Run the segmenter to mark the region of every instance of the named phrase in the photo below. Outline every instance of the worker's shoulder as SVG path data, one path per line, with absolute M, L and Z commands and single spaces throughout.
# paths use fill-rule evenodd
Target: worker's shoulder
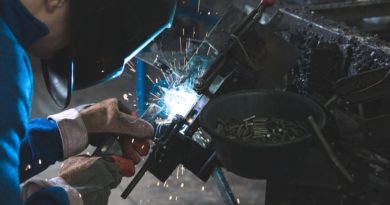
M 16 38 L 8 26 L 0 16 L 0 58 L 3 57 L 19 59 L 24 59 L 27 55 L 25 51 Z

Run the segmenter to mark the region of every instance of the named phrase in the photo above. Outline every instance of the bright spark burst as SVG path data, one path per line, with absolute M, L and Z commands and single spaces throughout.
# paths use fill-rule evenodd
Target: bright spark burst
M 165 111 L 168 115 L 168 119 L 172 119 L 175 115 L 179 115 L 184 116 L 189 112 L 193 105 L 197 102 L 198 98 L 198 95 L 192 88 L 185 85 L 180 85 L 178 86 L 170 89 L 162 88 L 164 92 L 164 96 L 162 98 L 162 102 L 164 103 L 165 107 Z
M 186 116 L 198 100 L 200 96 L 195 92 L 194 87 L 197 78 L 203 75 L 207 66 L 209 62 L 206 57 L 194 57 L 188 62 L 184 56 L 183 62 L 177 62 L 176 64 L 176 59 L 170 64 L 175 65 L 171 68 L 173 73 L 169 74 L 163 73 L 163 77 L 164 78 L 154 83 L 155 90 L 149 93 L 152 98 L 153 103 L 161 107 L 164 113 L 164 122 L 171 121 L 175 115 Z M 211 47 L 209 46 L 207 50 L 210 54 Z M 206 53 L 206 48 L 204 49 L 204 53 Z M 193 52 L 197 51 L 193 48 Z M 148 79 L 151 77 L 147 75 Z M 187 47 L 191 46 L 190 43 Z

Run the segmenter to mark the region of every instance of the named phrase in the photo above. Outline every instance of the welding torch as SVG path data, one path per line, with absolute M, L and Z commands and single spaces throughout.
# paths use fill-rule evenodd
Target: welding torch
M 211 146 L 204 146 L 195 141 L 182 132 L 185 127 L 189 125 L 188 121 L 180 115 L 176 115 L 170 123 L 160 124 L 152 123 L 155 128 L 155 132 L 153 142 L 154 144 L 148 157 L 143 165 L 134 177 L 128 186 L 121 195 L 125 200 L 145 174 L 148 171 L 161 181 L 163 182 L 167 180 L 177 167 L 180 163 L 181 164 L 203 181 L 207 181 L 211 175 L 215 167 L 215 162 L 216 156 L 214 150 Z M 114 154 L 120 154 L 120 145 L 115 137 L 108 137 L 106 141 L 99 145 L 93 154 L 97 156 L 102 156 Z M 143 116 L 143 120 L 152 121 L 156 117 L 149 114 Z M 147 110 L 153 110 L 153 106 Z

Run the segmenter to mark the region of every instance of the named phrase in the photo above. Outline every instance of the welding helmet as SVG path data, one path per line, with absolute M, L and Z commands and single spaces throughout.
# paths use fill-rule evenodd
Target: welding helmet
M 70 0 L 70 43 L 67 48 L 58 52 L 50 60 L 42 60 L 43 73 L 46 85 L 51 96 L 55 102 L 59 107 L 64 108 L 70 103 L 71 93 L 75 90 L 83 89 L 114 78 L 118 76 L 123 72 L 125 63 L 132 58 L 139 52 L 160 33 L 171 25 L 174 15 L 176 7 L 176 0 Z

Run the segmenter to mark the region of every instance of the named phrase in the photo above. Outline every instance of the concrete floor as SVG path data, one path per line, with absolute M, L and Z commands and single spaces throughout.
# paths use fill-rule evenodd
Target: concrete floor
M 188 171 L 184 170 L 179 168 L 165 184 L 158 181 L 155 177 L 148 173 L 141 181 L 127 200 L 123 200 L 120 195 L 131 179 L 124 179 L 118 188 L 113 190 L 110 199 L 109 204 L 116 205 L 142 204 L 159 205 L 169 205 L 173 204 L 182 205 L 223 205 L 224 203 L 218 190 L 212 178 L 206 183 L 204 183 Z M 108 98 L 115 97 L 123 100 L 123 93 L 134 93 L 135 85 L 135 80 L 133 76 L 126 75 L 110 82 L 85 91 L 76 92 L 70 107 L 82 104 L 94 102 Z M 228 180 L 231 185 L 233 191 L 241 204 L 250 205 L 260 205 L 264 204 L 264 199 L 265 181 L 259 181 L 246 179 L 225 171 Z M 44 86 L 39 68 L 40 66 L 39 61 L 33 58 L 33 66 L 35 69 L 35 91 L 32 114 L 32 117 L 43 117 L 60 111 L 56 107 L 51 101 Z M 55 177 L 58 171 L 59 163 L 49 168 L 44 172 L 36 176 L 42 178 L 48 178 Z M 136 109 L 133 105 L 135 99 L 131 99 L 125 104 Z M 91 146 L 88 151 L 93 153 L 93 149 Z
M 221 205 L 225 204 L 212 178 L 206 184 L 200 180 L 187 170 L 182 171 L 181 165 L 165 183 L 161 182 L 148 172 L 131 194 L 127 200 L 124 200 L 119 196 L 131 180 L 131 178 L 124 178 L 118 188 L 112 191 L 109 202 L 110 205 L 134 205 L 139 204 L 162 205 Z M 227 177 L 233 191 L 238 199 L 240 204 L 249 205 L 263 205 L 265 200 L 264 193 L 265 181 L 258 181 L 246 179 L 225 171 Z M 39 178 L 48 178 L 55 177 L 58 171 L 59 163 L 58 163 L 37 176 Z

